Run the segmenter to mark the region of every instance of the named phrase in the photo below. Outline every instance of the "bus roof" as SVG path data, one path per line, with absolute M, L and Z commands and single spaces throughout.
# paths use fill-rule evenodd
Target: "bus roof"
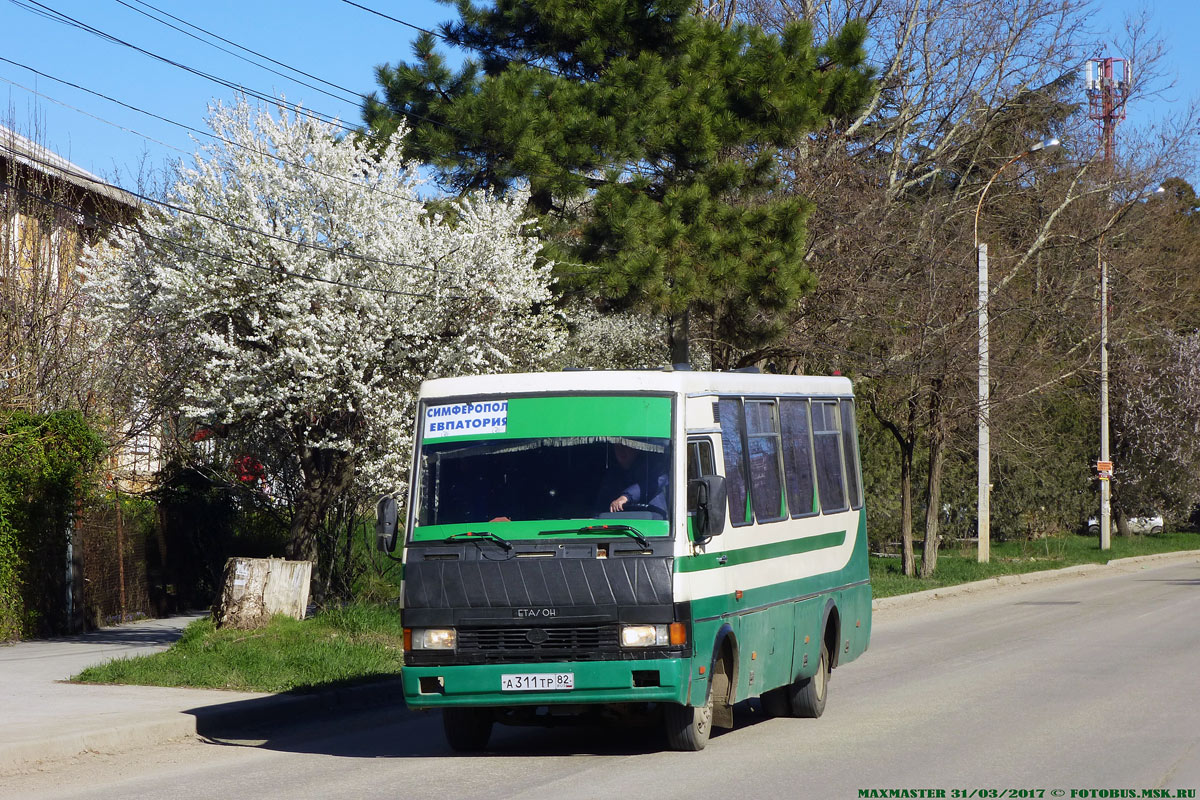
M 690 395 L 719 394 L 805 394 L 848 397 L 852 395 L 852 383 L 847 377 L 781 375 L 738 372 L 710 372 L 679 370 L 627 370 L 607 371 L 573 370 L 560 372 L 500 374 L 436 379 L 423 381 L 420 391 L 422 397 L 450 397 L 488 395 L 519 395 L 543 393 L 590 392 L 666 392 Z

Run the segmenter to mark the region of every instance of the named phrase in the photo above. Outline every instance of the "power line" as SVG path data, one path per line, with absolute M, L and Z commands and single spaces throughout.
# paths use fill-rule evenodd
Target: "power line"
M 224 143 L 270 158 L 278 160 L 282 163 L 352 185 L 361 187 L 362 185 L 350 179 L 320 170 L 300 162 L 290 161 L 274 154 L 185 125 L 166 118 L 160 117 L 132 106 L 127 106 L 134 110 L 171 123 Z M 179 148 L 81 109 L 71 105 L 38 91 L 6 78 L 0 76 L 0 80 L 56 104 L 89 117 L 118 129 L 135 135 L 165 147 L 187 155 L 188 151 Z M 379 263 L 399 265 L 451 274 L 463 274 L 461 270 L 455 270 L 442 267 L 430 267 L 422 265 L 404 265 L 397 262 L 379 262 Z M 409 202 L 418 202 L 408 197 L 373 187 L 370 191 L 377 191 L 385 195 Z M 594 268 L 581 270 L 559 271 L 558 276 L 570 276 L 594 272 Z M 555 265 L 560 265 L 580 267 L 585 267 L 589 265 L 558 261 Z M 112 187 L 140 198 L 141 195 L 112 185 Z M 293 240 L 284 238 L 283 240 L 301 246 L 308 246 L 303 243 Z M 60 171 L 68 174 L 81 175 L 59 167 Z M 25 156 L 44 165 L 48 162 L 41 161 L 32 156 Z M 16 64 L 0 56 L 0 61 Z M 102 185 L 107 185 L 102 182 L 92 181 Z M 91 91 L 81 87 L 76 87 L 86 91 Z M 341 253 L 346 256 L 355 257 L 349 254 Z M 51 76 L 45 75 L 52 80 L 56 80 Z M 77 86 L 68 82 L 67 85 Z M 146 200 L 153 203 L 158 201 Z M 37 72 L 40 76 L 45 74 Z
M 10 0 L 13 4 L 39 16 L 73 27 L 83 30 L 113 43 L 127 47 L 154 59 L 217 83 L 238 92 L 242 92 L 265 103 L 279 103 L 278 99 L 233 82 L 188 66 L 145 49 L 107 33 L 47 6 L 35 0 Z M 70 82 L 59 79 L 22 64 L 0 57 L 0 60 L 29 70 L 50 79 L 92 94 L 136 111 L 205 136 L 208 136 L 235 146 L 241 146 L 223 138 L 191 127 L 139 108 Z M 359 132 L 359 129 L 348 127 L 331 115 L 310 109 L 295 108 L 296 113 L 312 117 L 333 126 L 349 132 Z M 442 121 L 434 119 L 410 112 L 405 112 L 405 116 L 453 131 L 465 137 L 477 140 L 477 135 Z M 438 34 L 428 30 L 353 2 L 349 0 L 342 0 L 349 4 L 403 25 L 438 36 Z M 523 174 L 528 177 L 539 177 L 554 180 L 561 179 L 562 175 L 550 175 L 543 173 L 527 172 Z M 319 249 L 328 249 L 293 241 L 282 237 L 274 237 L 286 242 L 290 242 L 297 245 Z M 545 68 L 540 65 L 522 61 L 528 66 L 559 75 L 561 74 Z M 132 193 L 147 202 L 172 207 L 157 200 Z M 419 265 L 394 264 L 394 265 L 418 268 L 426 268 Z M 282 161 L 289 163 L 279 155 L 264 154 Z M 155 8 L 142 0 L 134 0 L 144 6 Z M 272 236 L 258 231 L 246 229 L 250 232 L 265 236 Z M 149 137 L 134 131 L 130 131 L 149 140 L 155 141 Z M 328 173 L 321 173 L 335 179 L 344 180 L 338 176 L 328 175 Z M 217 219 L 219 224 L 232 225 L 224 221 Z M 307 169 L 312 169 L 304 165 L 295 165 Z M 186 213 L 190 213 L 183 209 L 176 209 Z M 118 127 L 122 127 L 113 123 L 107 123 Z M 393 262 L 382 262 L 377 263 L 388 264 Z M 349 255 L 341 253 L 337 255 Z
M 55 76 L 19 62 L 0 56 L 0 61 L 29 71 L 41 77 L 95 96 L 125 108 L 196 134 L 279 162 L 295 168 L 316 174 L 351 185 L 358 186 L 363 185 L 346 177 L 324 171 L 305 163 L 288 159 L 277 153 L 272 153 L 238 142 L 155 113 L 70 81 Z M 56 104 L 85 115 L 118 129 L 135 135 L 185 155 L 190 155 L 187 151 L 91 113 L 9 79 L 0 76 L 0 80 Z M 386 196 L 415 203 L 411 198 L 375 187 L 363 187 Z M 581 270 L 559 272 L 560 277 L 582 274 Z M 434 267 L 438 271 L 453 273 L 458 271 Z M 541 173 L 528 173 L 536 177 L 552 177 Z M 602 249 L 613 251 L 609 245 Z
M 441 299 L 468 300 L 469 298 L 456 295 L 447 295 L 440 297 L 429 293 L 409 292 L 401 290 L 369 287 L 328 278 L 295 272 L 281 268 L 276 268 L 240 259 L 224 254 L 185 244 L 178 241 L 157 236 L 136 228 L 96 214 L 89 214 L 93 219 L 108 226 L 127 231 L 181 250 L 189 251 L 285 277 L 323 283 L 346 288 L 387 295 L 395 295 L 429 299 Z M 73 214 L 79 213 L 78 209 L 50 199 L 42 195 L 0 180 L 0 187 L 18 192 L 45 204 Z
M 86 31 L 106 40 L 129 48 L 155 59 L 224 86 L 236 92 L 240 92 L 266 103 L 279 103 L 278 98 L 188 66 L 152 52 L 107 33 L 51 8 L 35 0 L 9 0 L 14 5 L 52 20 Z M 475 134 L 445 122 L 407 111 L 404 116 L 447 129 L 473 140 L 478 147 L 486 146 Z M 296 107 L 296 113 L 306 115 L 348 132 L 357 133 L 361 130 L 347 126 L 334 116 L 310 109 Z M 347 0 L 342 1 L 403 24 L 410 24 Z M 557 180 L 562 176 L 528 172 L 525 176 Z M 532 68 L 546 69 L 536 64 L 526 64 Z M 37 9 L 43 9 L 52 16 Z
M 26 10 L 60 23 L 83 30 L 106 40 L 132 49 L 154 59 L 168 64 L 269 104 L 279 102 L 278 98 L 188 66 L 147 50 L 93 27 L 42 4 L 36 0 L 8 0 L 13 4 Z M 345 125 L 336 116 L 310 109 L 296 107 L 295 112 L 315 119 L 350 133 L 359 133 L 360 129 Z M 466 137 L 474 137 L 474 134 L 444 122 L 410 112 L 405 112 L 406 116 L 447 129 Z M 542 175 L 538 177 L 552 177 Z
M 271 159 L 298 169 L 314 173 L 346 184 L 360 187 L 407 202 L 417 202 L 411 198 L 375 187 L 367 187 L 349 178 L 324 171 L 305 163 L 288 159 L 277 153 L 272 153 L 247 145 L 154 113 L 78 84 L 49 74 L 19 62 L 0 56 L 0 61 L 25 69 L 47 79 L 84 92 L 150 117 L 219 142 Z M 135 135 L 185 155 L 189 152 L 71 105 L 38 91 L 1 76 L 0 80 L 64 107 L 85 115 L 118 129 Z M 421 269 L 428 269 L 453 274 L 461 274 L 461 271 L 438 267 L 398 264 Z M 301 246 L 312 246 L 283 237 L 274 237 Z M 568 276 L 580 273 L 578 271 L 558 272 Z M 147 202 L 159 204 L 155 199 L 143 198 Z M 134 192 L 129 192 L 132 196 L 143 197 Z M 232 224 L 219 220 L 215 220 L 223 224 Z M 127 190 L 112 186 L 123 191 Z
M 350 0 L 341 0 L 343 3 L 417 31 L 431 35 L 455 46 L 489 55 L 497 56 L 511 63 L 517 63 L 568 80 L 578 80 L 552 68 L 529 61 L 518 61 L 494 49 L 488 49 L 454 41 L 439 33 Z M 424 116 L 409 110 L 400 111 L 402 116 L 424 122 L 456 133 L 470 141 L 470 145 L 482 149 L 495 148 L 474 132 L 468 131 L 443 121 Z M 551 181 L 561 180 L 564 173 L 586 179 L 588 170 L 581 166 L 578 171 L 568 167 L 562 167 L 562 173 L 555 175 L 531 171 L 523 171 L 514 178 L 541 178 Z M 512 147 L 511 152 L 513 157 L 522 153 L 538 155 L 529 150 Z
M 30 154 L 18 151 L 0 142 L 0 148 L 16 156 L 37 162 L 53 171 L 85 180 L 89 182 L 127 194 L 152 205 L 159 206 L 186 215 L 207 219 L 234 230 L 268 238 L 299 247 L 327 253 L 335 256 L 377 265 L 461 274 L 460 270 L 448 270 L 444 268 L 379 259 L 317 244 L 303 242 L 234 223 L 206 213 L 185 208 L 149 196 L 138 192 L 120 188 L 96 179 L 96 177 L 71 170 L 36 157 Z
M 284 164 L 353 185 L 362 185 L 345 177 L 326 172 L 307 164 L 289 159 L 277 153 L 270 153 L 163 116 L 78 84 L 49 74 L 19 62 L 0 56 L 0 61 L 29 71 L 41 77 L 95 96 L 125 108 L 201 136 L 266 157 L 274 159 Z M 48 100 L 86 115 L 117 128 L 133 133 L 146 139 L 184 154 L 188 152 L 122 126 L 60 101 L 8 79 L 0 77 L 5 82 L 23 89 Z M 405 200 L 409 198 L 379 189 L 372 189 L 385 195 Z
M 10 85 L 65 108 L 79 113 L 123 131 L 130 133 L 161 146 L 178 152 L 187 155 L 188 151 L 126 127 L 74 106 L 7 78 L 0 76 L 0 80 Z M 0 60 L 8 61 L 1 56 Z
M 153 6 L 143 0 L 133 0 L 139 4 L 154 10 L 189 27 L 203 32 L 234 47 L 253 54 L 273 63 L 317 81 L 327 86 L 341 90 L 362 100 L 362 93 L 336 83 L 329 81 L 300 69 L 289 65 L 246 47 L 238 44 L 217 34 L 194 25 Z
M 243 93 L 267 103 L 278 102 L 277 98 L 265 93 L 186 65 L 182 63 L 145 49 L 112 35 L 34 0 L 10 0 L 14 5 L 66 25 L 77 28 L 113 43 L 126 47 L 161 62 L 223 86 L 233 91 Z M 346 126 L 336 116 L 311 109 L 298 109 L 298 113 L 317 119 L 348 132 L 357 132 L 358 129 Z
M 367 12 L 407 27 L 413 30 L 427 34 L 446 41 L 446 37 L 434 31 L 392 16 L 352 1 L 353 0 L 342 0 L 342 2 L 360 9 Z
M 552 68 L 529 61 L 517 61 L 507 56 L 494 48 L 490 49 L 479 47 L 473 47 L 464 43 L 457 42 L 435 31 L 414 24 L 350 0 L 341 0 L 346 4 L 417 31 L 433 36 L 450 44 L 479 52 L 485 55 L 497 56 L 512 63 L 520 63 L 526 66 L 543 71 L 558 77 L 567 77 L 562 73 Z
M 147 11 L 137 8 L 122 0 L 114 0 L 119 4 L 131 10 L 211 47 L 279 76 L 319 92 L 333 99 L 358 105 L 365 98 L 360 94 L 320 79 L 223 38 L 207 30 L 194 25 L 140 0 L 134 0 L 141 5 L 219 40 L 290 70 L 304 75 L 353 95 L 356 99 L 351 99 L 335 94 L 255 61 L 205 39 L 155 16 Z
M 197 26 L 195 26 L 179 18 L 158 9 L 143 0 L 133 0 L 141 5 L 142 5 L 155 10 L 170 18 L 180 22 L 185 25 L 201 31 L 218 39 L 241 49 L 259 56 L 267 60 L 285 67 L 285 68 L 290 69 L 332 87 L 337 88 L 354 95 L 357 99 L 357 101 L 365 101 L 366 97 L 360 93 L 337 84 L 330 82 L 306 72 L 289 66 L 257 52 L 241 46 L 225 38 Z M 472 135 L 468 132 L 444 122 L 423 116 L 419 114 L 406 112 L 406 115 L 418 120 L 442 127 L 455 132 L 467 136 Z M 429 33 L 440 38 L 445 38 L 436 33 L 396 18 L 354 3 L 351 4 L 375 14 L 382 16 L 388 19 L 408 26 L 416 30 Z M 128 7 L 130 6 L 122 0 L 116 0 L 117 2 Z M 538 65 L 534 64 L 528 65 L 540 69 L 545 69 Z M 357 132 L 360 129 L 349 129 L 342 126 L 344 129 Z M 322 115 L 332 120 L 334 118 L 330 115 Z M 303 84 L 301 85 L 309 86 L 309 84 L 298 81 L 296 82 Z M 268 99 L 257 95 L 252 95 L 262 99 Z M 281 77 L 286 77 L 291 80 L 296 80 L 285 75 Z M 273 102 L 275 98 L 271 98 L 267 101 Z M 311 88 L 315 88 L 319 91 L 323 91 L 316 87 L 310 87 Z M 169 26 L 177 30 L 180 30 L 174 26 Z M 36 0 L 27 0 L 30 2 L 36 2 Z M 17 2 L 17 0 L 10 0 L 10 2 Z M 155 18 L 147 14 L 150 18 L 154 19 Z M 225 52 L 230 52 L 220 47 Z M 182 32 L 186 34 L 186 31 L 180 31 Z M 139 9 L 131 9 L 136 11 Z M 155 20 L 161 22 L 161 20 Z M 193 36 L 192 38 L 198 38 Z M 258 66 L 262 65 L 254 64 Z M 275 74 L 281 74 L 276 72 Z

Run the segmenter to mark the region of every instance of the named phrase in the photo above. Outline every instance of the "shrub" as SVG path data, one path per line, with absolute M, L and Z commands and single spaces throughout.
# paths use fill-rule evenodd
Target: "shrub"
M 74 511 L 92 485 L 105 447 L 100 436 L 76 410 L 37 415 L 24 411 L 11 411 L 0 417 L 0 639 L 59 633 L 67 628 L 67 610 L 65 600 L 66 549 Z

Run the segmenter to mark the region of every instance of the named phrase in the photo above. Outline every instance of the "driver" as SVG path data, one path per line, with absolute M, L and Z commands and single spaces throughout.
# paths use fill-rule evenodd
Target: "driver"
M 664 458 L 653 458 L 648 454 L 616 442 L 612 449 L 613 457 L 607 468 L 598 493 L 598 505 L 612 512 L 624 511 L 627 505 L 647 505 L 665 516 L 667 507 L 666 494 L 668 479 L 667 465 Z

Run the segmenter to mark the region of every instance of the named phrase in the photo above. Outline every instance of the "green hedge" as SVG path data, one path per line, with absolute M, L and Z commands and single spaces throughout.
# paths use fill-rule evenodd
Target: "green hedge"
M 38 416 L 24 411 L 11 411 L 0 416 L 0 640 L 59 633 L 66 629 L 66 549 L 72 514 L 92 481 L 104 450 L 103 441 L 78 412 L 62 411 Z

